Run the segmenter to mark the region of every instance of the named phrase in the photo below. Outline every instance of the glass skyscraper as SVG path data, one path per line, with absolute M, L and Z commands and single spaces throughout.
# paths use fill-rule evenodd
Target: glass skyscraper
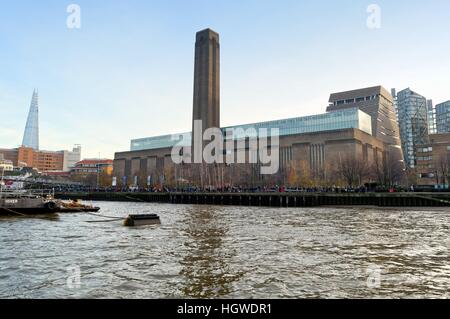
M 449 101 L 436 105 L 436 126 L 437 132 L 438 134 L 443 133 L 450 133 L 450 101 Z
M 436 134 L 436 127 L 435 110 L 432 99 L 427 101 L 428 117 L 428 126 L 429 134 Z
M 428 128 L 429 124 L 428 119 L 428 104 L 426 98 L 413 91 L 408 88 L 397 93 L 396 100 L 401 141 L 406 165 L 411 168 L 416 167 L 417 163 L 416 153 L 418 145 L 423 145 L 428 143 Z
M 31 148 L 35 150 L 39 150 L 39 109 L 38 105 L 39 103 L 38 98 L 38 94 L 37 90 L 34 90 L 32 97 L 30 108 L 23 137 L 22 146 L 25 147 Z

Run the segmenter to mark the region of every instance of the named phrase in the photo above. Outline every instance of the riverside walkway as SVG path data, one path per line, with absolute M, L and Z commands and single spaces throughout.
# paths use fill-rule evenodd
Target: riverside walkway
M 450 207 L 450 193 L 137 193 L 103 192 L 94 192 L 90 193 L 56 193 L 55 197 L 60 199 L 67 200 L 111 201 L 185 204 L 212 205 L 253 206 L 278 207 L 309 207 L 332 206 L 368 206 L 391 207 Z

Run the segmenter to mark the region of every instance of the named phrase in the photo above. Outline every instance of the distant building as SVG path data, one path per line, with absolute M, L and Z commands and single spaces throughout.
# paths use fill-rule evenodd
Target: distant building
M 6 172 L 14 171 L 12 170 L 14 169 L 12 161 L 8 160 L 5 159 L 3 155 L 4 154 L 0 154 L 0 170 L 2 173 L 3 174 Z
M 35 90 L 33 93 L 30 107 L 25 129 L 22 144 L 22 146 L 26 148 L 30 148 L 35 150 L 39 150 L 39 103 L 38 92 Z
M 12 161 L 6 160 L 0 160 L 0 170 L 2 170 L 4 172 L 10 172 L 14 170 L 14 165 L 13 167 Z
M 15 167 L 19 167 L 21 165 L 18 165 L 18 150 L 16 149 L 4 149 L 0 148 L 0 156 L 2 159 L 11 161 Z
M 13 149 L 0 149 L 0 154 L 3 154 L 4 158 L 11 161 L 15 167 L 30 167 L 42 172 L 59 172 L 70 171 L 69 169 L 65 170 L 65 166 L 67 166 L 76 158 L 80 158 L 81 147 L 75 147 L 73 152 L 65 151 L 53 151 L 37 150 L 27 147 L 21 147 Z
M 391 95 L 393 99 L 394 110 L 396 115 L 397 121 L 398 123 L 398 112 L 397 97 L 397 93 L 395 88 L 392 88 L 391 91 Z
M 103 173 L 111 176 L 113 169 L 113 159 L 84 159 L 84 160 L 77 162 L 71 170 L 71 175 L 89 175 Z
M 449 101 L 436 105 L 436 125 L 437 133 L 450 133 L 450 101 Z
M 92 187 L 110 187 L 112 184 L 113 160 L 109 159 L 84 159 L 76 164 L 72 169 L 70 174 L 72 180 L 77 181 Z
M 26 163 L 28 167 L 34 168 L 41 172 L 52 171 L 62 171 L 63 169 L 64 153 L 62 152 L 45 151 L 43 150 L 37 151 L 31 148 L 24 147 L 20 147 L 18 150 L 18 158 L 19 162 Z
M 81 145 L 75 145 L 75 146 L 72 151 L 62 151 L 64 152 L 63 171 L 66 172 L 70 172 L 76 165 L 81 159 Z
M 419 146 L 417 152 L 417 161 L 418 185 L 423 186 L 431 186 L 437 188 L 448 188 L 450 183 L 450 133 L 445 133 L 441 134 L 433 134 L 429 136 L 429 143 Z
M 436 134 L 437 132 L 436 126 L 435 109 L 432 100 L 427 100 L 428 119 L 428 133 L 431 134 Z
M 423 145 L 428 143 L 428 106 L 426 98 L 413 91 L 408 88 L 397 93 L 396 101 L 397 101 L 398 118 L 402 147 L 406 164 L 409 168 L 413 168 L 417 165 L 416 152 L 418 145 Z

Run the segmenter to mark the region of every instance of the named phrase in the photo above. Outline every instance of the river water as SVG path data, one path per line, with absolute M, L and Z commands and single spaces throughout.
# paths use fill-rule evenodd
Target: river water
M 346 209 L 328 208 L 297 208 L 223 207 L 159 204 L 102 202 L 94 204 L 102 207 L 100 214 L 122 217 L 132 213 L 157 213 L 161 216 L 162 225 L 127 228 L 119 221 L 101 222 L 102 218 L 85 214 L 68 214 L 53 218 L 0 218 L 0 297 L 5 298 L 373 298 L 448 298 L 450 294 L 450 213 L 449 209 L 433 210 L 388 210 L 369 208 Z

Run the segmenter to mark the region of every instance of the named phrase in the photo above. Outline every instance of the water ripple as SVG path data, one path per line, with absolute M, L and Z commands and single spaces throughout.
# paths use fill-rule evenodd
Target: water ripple
M 242 207 L 219 207 L 133 203 L 93 203 L 102 207 L 101 213 L 110 216 L 123 217 L 130 213 L 158 213 L 164 223 L 157 227 L 124 228 L 120 222 L 102 223 L 85 223 L 97 218 L 82 214 L 63 215 L 55 219 L 0 218 L 2 243 L 0 247 L 0 297 L 7 298 L 374 298 L 449 298 L 450 282 L 450 237 L 450 215 L 449 211 L 313 208 L 307 209 L 281 209 Z M 81 282 L 73 287 L 68 285 L 71 274 L 68 267 L 80 267 Z M 374 273 L 378 281 L 375 287 L 368 284 Z

